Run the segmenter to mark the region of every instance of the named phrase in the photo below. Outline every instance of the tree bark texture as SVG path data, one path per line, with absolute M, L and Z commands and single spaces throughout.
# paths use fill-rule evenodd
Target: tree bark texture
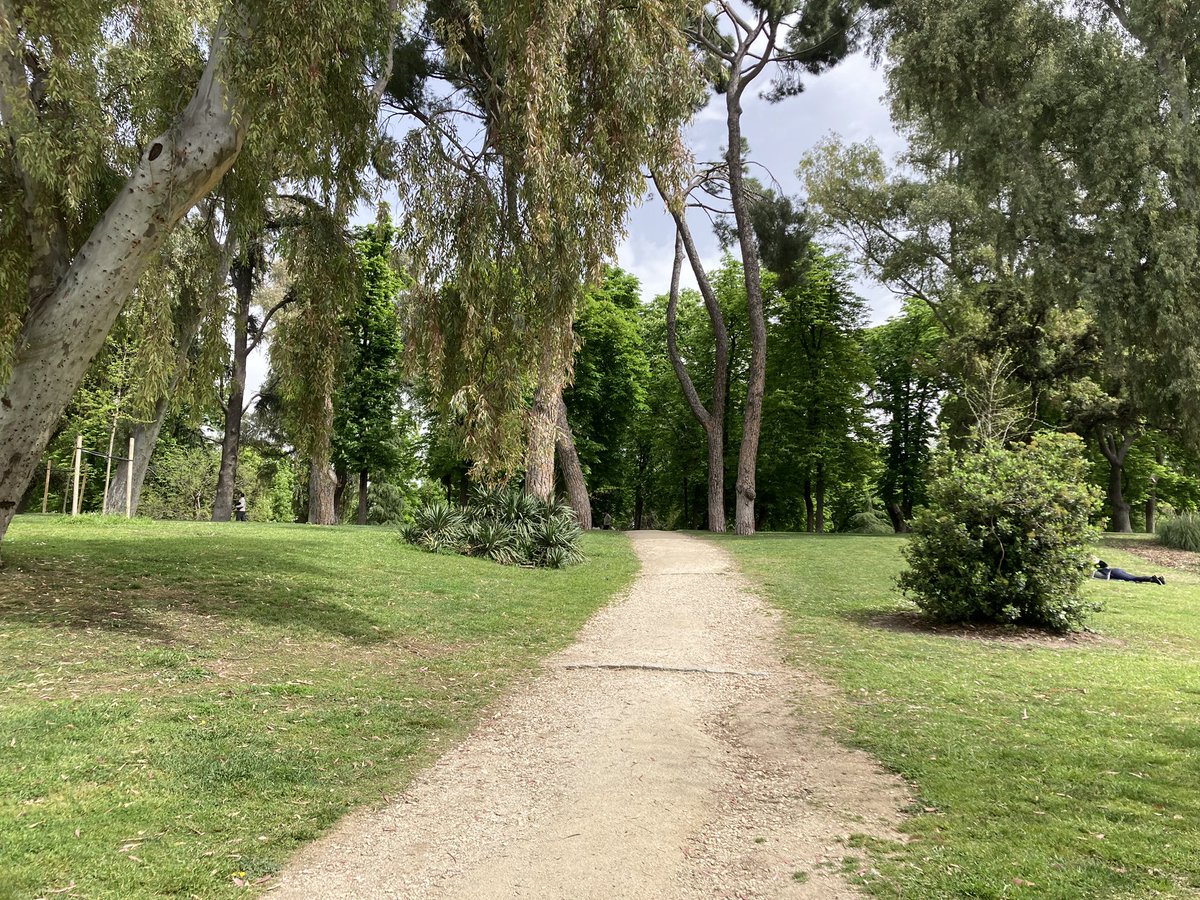
M 823 464 L 818 464 L 815 486 L 815 506 L 814 529 L 816 534 L 823 534 L 825 530 L 825 501 L 826 485 Z
M 544 500 L 553 498 L 555 490 L 555 451 L 557 427 L 552 387 L 541 381 L 535 391 L 532 407 L 529 416 L 529 426 L 525 465 L 525 492 Z
M 566 379 L 562 364 L 553 349 L 548 343 L 543 349 L 539 365 L 539 375 L 529 416 L 525 468 L 525 492 L 544 500 L 551 500 L 555 494 L 555 453 L 559 430 L 558 405 L 562 402 L 561 397 L 563 385 Z
M 245 137 L 246 116 L 235 122 L 220 69 L 226 51 L 223 32 L 214 39 L 208 64 L 188 105 L 169 129 L 150 142 L 138 165 L 60 278 L 50 283 L 30 280 L 28 313 L 17 341 L 12 373 L 0 396 L 0 540 L 6 531 L 58 421 L 110 331 L 127 298 L 161 246 L 164 237 L 200 198 L 212 189 L 236 159 Z
M 1122 436 L 1105 431 L 1100 433 L 1099 438 L 1101 451 L 1109 463 L 1108 500 L 1110 511 L 1110 526 L 1112 531 L 1120 533 L 1131 533 L 1130 505 L 1123 497 L 1123 465 L 1129 451 L 1137 437 L 1137 433 L 1133 432 Z
M 332 525 L 338 523 L 335 499 L 337 480 L 331 461 L 330 438 L 333 426 L 333 407 L 331 397 L 327 395 L 324 398 L 323 418 L 314 453 L 310 461 L 308 523 L 316 525 Z
M 751 352 L 735 493 L 735 530 L 738 535 L 749 535 L 755 533 L 756 473 L 765 386 L 767 342 L 759 256 L 747 200 L 743 172 L 740 98 L 745 86 L 740 81 L 739 65 L 735 65 L 733 78 L 726 91 L 727 117 L 727 159 L 730 193 L 742 259 L 751 346 Z
M 560 390 L 557 398 L 556 409 L 557 437 L 556 443 L 559 461 L 569 501 L 581 529 L 590 530 L 593 526 L 591 505 L 586 482 L 568 419 L 566 406 Z
M 249 324 L 254 278 L 253 254 L 248 252 L 231 268 L 231 278 L 235 291 L 232 369 L 225 411 L 221 458 L 215 495 L 212 522 L 231 521 L 240 449 L 240 439 L 244 409 L 244 399 L 249 348 Z
M 368 492 L 369 484 L 368 471 L 364 469 L 359 472 L 358 501 L 356 520 L 357 525 L 366 525 L 368 520 Z

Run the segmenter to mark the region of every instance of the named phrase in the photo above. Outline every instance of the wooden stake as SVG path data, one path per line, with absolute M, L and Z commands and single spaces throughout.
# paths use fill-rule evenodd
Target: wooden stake
M 78 434 L 76 444 L 74 458 L 74 464 L 72 516 L 77 516 L 80 511 L 80 471 L 82 452 L 83 439 L 81 434 Z
M 100 503 L 100 515 L 104 516 L 108 516 L 108 486 L 113 479 L 113 447 L 116 442 L 116 413 L 113 413 L 113 430 L 108 432 L 108 457 L 104 464 L 104 498 Z
M 128 449 L 128 459 L 126 485 L 126 518 L 132 518 L 132 486 L 134 470 L 135 438 L 131 436 L 129 440 Z
M 49 458 L 47 459 L 42 511 L 43 515 L 48 512 L 48 501 L 51 473 L 51 462 Z

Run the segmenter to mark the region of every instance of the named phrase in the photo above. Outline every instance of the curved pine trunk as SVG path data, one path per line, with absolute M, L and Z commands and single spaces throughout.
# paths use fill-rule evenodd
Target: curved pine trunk
M 765 389 L 767 342 L 759 256 L 748 206 L 743 171 L 740 97 L 744 86 L 734 77 L 727 89 L 727 155 L 730 195 L 742 258 L 751 345 L 751 353 L 735 494 L 735 530 L 738 535 L 753 535 L 756 529 L 755 510 L 757 464 Z

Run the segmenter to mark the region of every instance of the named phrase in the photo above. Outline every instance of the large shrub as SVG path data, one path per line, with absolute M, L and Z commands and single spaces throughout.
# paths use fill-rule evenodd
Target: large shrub
M 1194 552 L 1200 552 L 1200 514 L 1189 512 L 1161 520 L 1157 525 L 1157 532 L 1160 542 L 1169 547 Z
M 1098 491 L 1088 483 L 1083 445 L 1077 436 L 1044 432 L 1027 445 L 1008 448 L 992 440 L 969 452 L 943 453 L 937 459 L 927 505 L 913 520 L 913 536 L 904 551 L 909 568 L 898 578 L 901 589 L 930 617 L 940 621 L 1012 623 L 1062 631 L 1078 626 L 1095 605 L 1082 600 L 1079 588 L 1090 573 L 1089 546 L 1098 536 L 1088 521 L 1100 504 Z
M 440 498 L 426 503 L 417 510 L 413 523 L 403 531 L 405 541 L 433 552 L 452 552 L 485 558 L 499 563 L 552 568 L 560 568 L 582 561 L 583 556 L 579 546 L 582 533 L 569 506 L 556 502 L 543 502 L 515 488 L 476 488 L 468 506 L 458 509 Z

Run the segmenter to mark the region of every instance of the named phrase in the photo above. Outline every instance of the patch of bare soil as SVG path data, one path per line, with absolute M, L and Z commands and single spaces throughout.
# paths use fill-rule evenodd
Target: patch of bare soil
M 1106 542 L 1106 546 L 1126 551 L 1138 556 L 1158 566 L 1183 570 L 1200 575 L 1200 554 L 1167 547 L 1152 539 L 1133 539 L 1123 538 L 1117 541 Z
M 1055 634 L 1032 628 L 998 624 L 950 625 L 932 622 L 916 610 L 901 610 L 871 617 L 867 621 L 868 625 L 887 630 L 985 642 L 1034 649 L 1076 649 L 1082 647 L 1120 647 L 1124 644 L 1117 639 L 1086 630 L 1061 634 Z
M 784 663 L 781 622 L 748 588 L 724 550 L 679 534 L 635 533 L 633 539 L 644 568 L 627 598 L 592 617 L 576 643 L 550 660 L 540 678 L 511 695 L 482 726 L 383 808 L 353 813 L 325 838 L 300 852 L 278 877 L 273 896 L 292 898 L 521 898 L 617 900 L 621 898 L 798 898 L 846 900 L 860 896 L 839 871 L 851 834 L 898 841 L 899 810 L 912 801 L 904 784 L 863 753 L 843 747 L 826 735 L 819 697 L 829 688 Z

